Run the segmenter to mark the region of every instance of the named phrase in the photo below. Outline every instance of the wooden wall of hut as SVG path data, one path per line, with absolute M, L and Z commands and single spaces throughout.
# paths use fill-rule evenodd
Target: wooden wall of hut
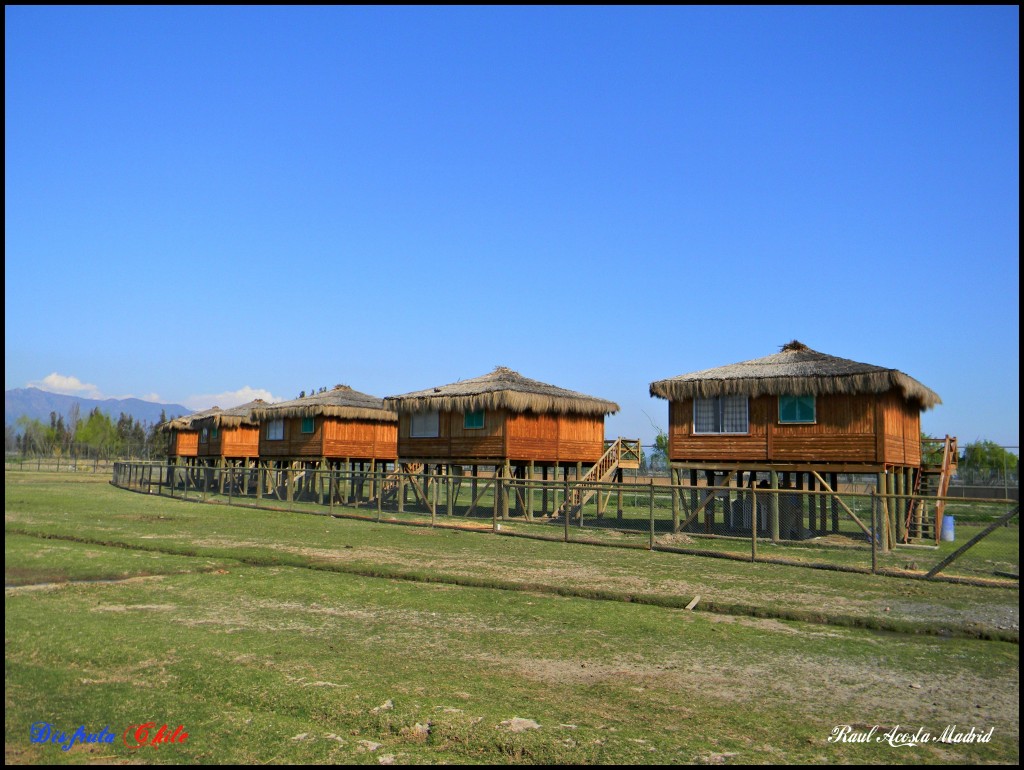
M 172 432 L 171 446 L 169 452 L 170 456 L 187 457 L 194 457 L 198 455 L 199 445 L 199 432 L 188 430 L 178 430 Z
M 406 458 L 504 460 L 530 462 L 596 462 L 604 452 L 604 417 L 507 412 L 503 410 L 485 411 L 483 428 L 466 428 L 462 412 L 442 412 L 439 416 L 438 437 L 414 437 L 410 435 L 411 419 L 409 414 L 400 414 L 398 437 L 399 457 Z
M 670 460 L 677 462 L 739 461 L 793 463 L 807 462 L 881 464 L 916 466 L 920 465 L 920 412 L 916 406 L 905 401 L 894 390 L 884 394 L 821 395 L 816 398 L 816 422 L 809 424 L 780 424 L 778 420 L 778 399 L 775 395 L 749 399 L 749 432 L 745 434 L 692 434 L 693 399 L 670 402 Z
M 198 447 L 198 455 L 206 457 L 229 457 L 233 458 L 256 457 L 259 451 L 259 429 L 255 426 L 239 426 L 235 427 L 221 427 L 214 438 L 212 428 L 209 432 L 208 439 L 205 443 L 200 440 Z
M 507 415 L 507 452 L 510 459 L 521 460 L 594 463 L 604 454 L 604 416 L 562 415 L 523 413 Z
M 283 418 L 283 439 L 271 439 L 267 438 L 267 422 L 259 430 L 259 455 L 264 458 L 294 458 L 299 457 L 322 458 L 354 458 L 392 460 L 397 459 L 397 424 L 393 423 L 319 416 L 314 419 L 312 433 L 302 433 L 302 418 Z
M 362 458 L 384 460 L 397 460 L 397 441 L 398 427 L 396 422 L 372 422 L 331 417 L 317 418 L 317 422 L 323 422 L 324 457 L 333 458 Z

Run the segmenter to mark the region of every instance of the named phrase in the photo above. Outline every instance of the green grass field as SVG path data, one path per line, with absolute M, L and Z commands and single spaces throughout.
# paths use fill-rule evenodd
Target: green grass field
M 582 545 L 179 501 L 127 492 L 81 474 L 5 473 L 5 757 L 8 763 L 635 763 L 1014 763 L 1019 757 L 1018 591 Z M 841 724 L 882 737 L 886 731 L 993 730 L 988 742 L 894 746 L 885 741 L 834 743 L 828 737 Z M 184 725 L 185 742 L 129 749 L 122 737 L 130 724 Z M 43 744 L 30 741 L 31 726 L 43 721 L 62 731 L 114 732 L 114 743 Z M 695 611 L 683 608 L 699 595 Z

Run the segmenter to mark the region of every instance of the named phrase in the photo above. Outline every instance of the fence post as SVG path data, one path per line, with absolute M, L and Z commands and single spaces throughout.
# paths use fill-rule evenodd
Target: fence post
M 431 493 L 428 499 L 428 504 L 430 509 L 431 521 L 431 527 L 436 527 L 436 514 L 438 494 L 438 487 L 436 473 L 435 475 L 434 482 L 431 486 L 430 493 Z
M 492 531 L 498 531 L 499 527 L 498 522 L 498 515 L 500 491 L 499 482 L 500 484 L 499 470 L 499 466 L 494 466 L 493 498 L 492 515 Z
M 568 543 L 569 539 L 569 482 L 566 468 L 563 468 L 563 474 L 564 494 L 562 506 L 564 517 L 564 541 Z
M 669 466 L 669 473 L 670 491 L 672 510 L 672 533 L 678 533 L 680 528 L 680 501 L 679 496 L 682 491 L 676 488 L 679 483 L 680 474 L 677 468 Z
M 874 490 L 872 491 L 871 504 L 871 534 L 870 538 L 871 544 L 871 570 L 872 574 L 876 574 L 877 570 L 877 550 L 878 528 L 877 504 Z
M 780 501 L 778 491 L 778 472 L 775 470 L 770 470 L 770 486 L 772 490 L 769 500 L 769 511 L 771 530 L 771 534 L 773 543 L 778 544 L 780 539 L 780 519 L 779 515 L 780 511 L 779 504 Z
M 649 479 L 649 550 L 654 550 L 655 529 L 654 508 L 654 482 L 653 477 Z
M 756 563 L 757 555 L 757 521 L 758 513 L 755 487 L 750 487 L 751 505 L 751 561 Z
M 451 475 L 451 466 L 449 466 L 446 476 L 446 515 L 450 518 L 453 514 L 453 479 Z

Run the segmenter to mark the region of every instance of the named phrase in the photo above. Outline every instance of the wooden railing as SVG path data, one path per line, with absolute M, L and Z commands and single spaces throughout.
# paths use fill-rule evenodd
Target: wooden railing
M 945 502 L 951 478 L 958 463 L 958 442 L 956 437 L 947 436 L 941 439 L 923 438 L 921 450 L 921 467 L 918 472 L 914 483 L 913 496 L 922 495 L 935 498 L 934 538 L 936 543 L 940 541 Z M 907 507 L 904 541 L 909 541 L 912 531 L 921 527 L 917 523 L 925 519 L 925 501 L 921 499 L 912 499 Z
M 606 441 L 606 451 L 584 476 L 576 480 L 559 509 L 559 513 L 572 517 L 576 516 L 596 493 L 597 488 L 592 485 L 596 482 L 604 482 L 610 480 L 619 466 L 638 467 L 640 458 L 640 441 L 620 437 L 612 441 Z
M 424 467 L 422 463 L 397 463 L 395 469 L 385 477 L 382 483 L 378 494 L 382 500 L 389 495 L 393 494 L 398 490 L 402 478 L 421 473 Z
M 606 451 L 616 446 L 618 447 L 618 459 L 617 463 L 619 467 L 630 468 L 639 468 L 641 464 L 641 444 L 639 439 L 627 439 L 620 437 L 614 440 L 605 440 L 605 447 Z

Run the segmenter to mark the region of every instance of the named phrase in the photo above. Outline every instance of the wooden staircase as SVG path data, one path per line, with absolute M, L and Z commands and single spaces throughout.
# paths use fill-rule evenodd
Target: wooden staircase
M 940 540 L 945 502 L 951 478 L 957 467 L 958 455 L 958 445 L 957 438 L 948 436 L 942 439 L 922 439 L 922 464 L 915 475 L 913 495 L 907 510 L 904 542 L 914 539 L 934 540 L 937 544 Z M 926 499 L 935 498 L 935 516 L 927 516 Z
M 639 468 L 640 452 L 640 439 L 625 439 L 620 437 L 607 443 L 606 451 L 584 476 L 576 480 L 568 492 L 566 498 L 555 513 L 556 517 L 567 515 L 573 518 L 578 517 L 586 504 L 600 489 L 594 484 L 613 480 L 617 471 L 621 468 Z
M 424 466 L 422 463 L 399 463 L 394 470 L 385 477 L 380 486 L 379 495 L 382 501 L 386 501 L 389 497 L 393 497 L 397 494 L 401 478 L 422 473 Z M 372 498 L 368 503 L 375 503 L 377 498 Z

